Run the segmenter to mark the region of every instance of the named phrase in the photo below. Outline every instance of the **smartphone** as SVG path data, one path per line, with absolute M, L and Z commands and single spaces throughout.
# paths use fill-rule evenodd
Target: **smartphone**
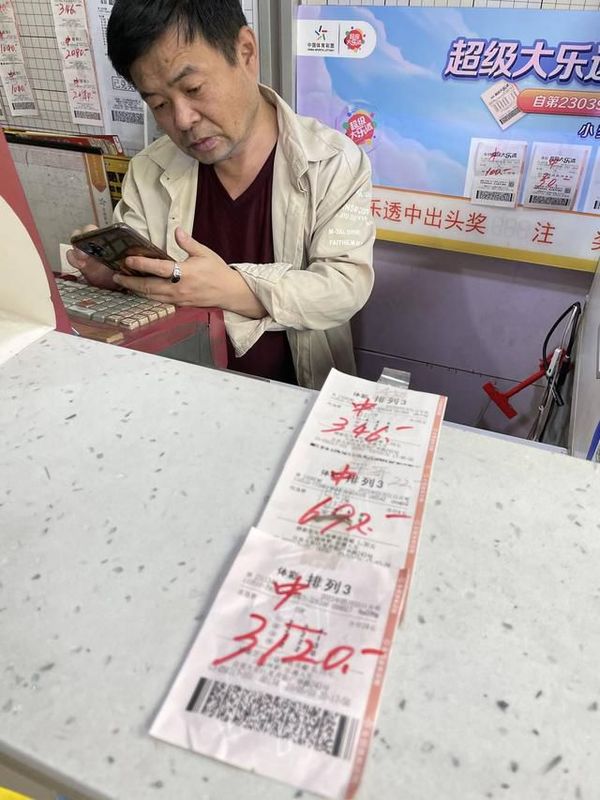
M 100 261 L 111 269 L 127 274 L 144 275 L 144 273 L 129 269 L 125 264 L 125 259 L 129 256 L 141 256 L 172 261 L 171 257 L 125 223 L 118 223 L 77 235 L 71 238 L 71 244 L 75 247 Z

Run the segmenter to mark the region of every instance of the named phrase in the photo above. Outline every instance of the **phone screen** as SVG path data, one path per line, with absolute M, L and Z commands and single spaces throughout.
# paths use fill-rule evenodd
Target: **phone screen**
M 111 269 L 128 274 L 142 275 L 143 273 L 131 270 L 125 265 L 125 259 L 129 256 L 141 256 L 168 260 L 172 260 L 170 256 L 147 240 L 127 225 L 119 223 L 112 226 L 92 231 L 72 238 L 72 244 L 79 249 L 102 262 Z

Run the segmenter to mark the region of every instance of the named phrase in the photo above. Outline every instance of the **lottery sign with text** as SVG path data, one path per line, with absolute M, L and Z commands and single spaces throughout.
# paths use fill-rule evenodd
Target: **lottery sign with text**
M 372 210 L 380 238 L 584 270 L 594 269 L 600 250 L 600 63 L 600 24 L 591 12 L 518 9 L 334 7 L 302 6 L 299 10 L 297 85 L 298 112 L 313 116 L 338 129 L 368 153 L 372 164 L 375 189 Z M 347 42 L 361 42 L 356 51 Z M 318 37 L 324 49 L 314 47 Z

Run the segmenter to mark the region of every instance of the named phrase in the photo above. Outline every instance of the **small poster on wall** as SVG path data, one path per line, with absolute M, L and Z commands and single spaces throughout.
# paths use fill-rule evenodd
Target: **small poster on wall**
M 496 8 L 302 6 L 298 10 L 297 43 L 297 111 L 318 118 L 350 138 L 368 154 L 373 170 L 374 194 L 372 211 L 380 238 L 569 268 L 593 271 L 600 253 L 600 43 L 589 35 L 596 18 L 591 12 Z
M 24 66 L 22 50 L 12 0 L 5 0 L 0 3 L 0 78 L 5 92 L 10 113 L 15 117 L 36 115 L 39 113 L 29 78 Z M 4 117 L 3 110 L 0 102 L 0 117 Z
M 97 82 L 92 55 L 84 0 L 66 3 L 59 0 L 52 0 L 51 4 L 56 38 L 61 58 L 62 71 L 66 87 L 71 115 L 73 122 L 80 125 L 103 126 Z

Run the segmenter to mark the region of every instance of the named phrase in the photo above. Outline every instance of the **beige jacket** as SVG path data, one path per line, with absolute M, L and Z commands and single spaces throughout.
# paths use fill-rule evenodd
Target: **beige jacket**
M 270 315 L 258 321 L 225 311 L 226 330 L 239 356 L 248 350 L 265 330 L 283 327 L 287 330 L 299 384 L 311 388 L 320 388 L 332 366 L 352 374 L 355 370 L 349 320 L 367 302 L 373 284 L 372 253 L 374 230 L 370 209 L 371 191 L 370 165 L 364 153 L 345 136 L 310 118 L 300 117 L 271 90 L 261 86 L 262 95 L 277 108 L 279 135 L 274 166 L 272 201 L 273 241 L 276 264 L 234 264 Z M 175 242 L 174 231 L 178 224 L 191 233 L 195 211 L 198 163 L 177 148 L 166 136 L 161 138 L 132 159 L 123 187 L 123 198 L 114 211 L 114 222 L 126 222 L 180 262 L 188 256 Z

